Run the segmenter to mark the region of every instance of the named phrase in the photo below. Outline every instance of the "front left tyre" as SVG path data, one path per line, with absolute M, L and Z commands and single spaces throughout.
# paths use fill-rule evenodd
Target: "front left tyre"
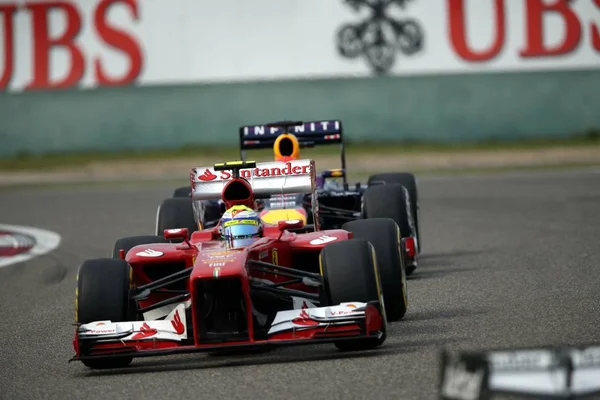
M 129 293 L 131 274 L 131 268 L 125 260 L 105 258 L 105 259 L 85 260 L 79 268 L 77 276 L 76 303 L 76 323 L 83 324 L 105 320 L 116 322 L 132 321 L 136 319 L 136 310 L 132 308 Z M 104 359 L 82 360 L 83 364 L 92 369 L 119 368 L 129 365 L 132 361 L 133 357 L 117 357 Z M 86 348 L 85 342 L 80 341 L 79 347 L 83 357 L 90 350 Z
M 386 340 L 387 323 L 380 277 L 377 265 L 374 248 L 368 241 L 360 239 L 351 239 L 351 240 L 330 244 L 324 247 L 320 255 L 321 271 L 325 286 L 324 290 L 328 304 L 335 305 L 346 302 L 352 302 L 356 301 L 366 303 L 376 301 L 382 318 L 382 335 L 377 338 L 372 338 L 340 341 L 334 343 L 337 348 L 344 351 L 355 350 L 366 350 L 380 346 Z

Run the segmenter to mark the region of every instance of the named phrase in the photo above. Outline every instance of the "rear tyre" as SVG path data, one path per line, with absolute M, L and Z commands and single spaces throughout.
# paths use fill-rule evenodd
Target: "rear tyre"
M 191 192 L 191 186 L 186 186 L 175 189 L 173 193 L 173 198 L 190 198 Z
M 408 300 L 405 259 L 401 245 L 400 229 L 394 221 L 388 218 L 376 218 L 374 219 L 358 220 L 346 223 L 342 227 L 342 229 L 353 232 L 354 238 L 368 240 L 374 248 L 384 296 L 387 321 L 396 321 L 402 319 L 408 310 Z
M 376 184 L 376 182 L 385 182 L 386 184 L 390 184 L 394 183 L 403 185 L 407 190 L 409 194 L 410 205 L 412 217 L 414 221 L 417 238 L 419 254 L 421 251 L 421 240 L 419 218 L 420 220 L 420 213 L 418 191 L 417 182 L 413 173 L 379 173 L 371 176 L 368 181 L 368 185 Z
M 389 218 L 393 220 L 398 224 L 402 237 L 408 237 L 412 235 L 414 231 L 414 225 L 409 210 L 407 199 L 407 194 L 405 188 L 399 184 L 386 184 L 384 185 L 378 185 L 370 187 L 366 190 L 363 196 L 363 216 L 365 219 L 380 218 Z
M 195 220 L 191 198 L 169 198 L 164 200 L 158 208 L 157 212 L 156 227 L 156 235 L 162 236 L 165 229 L 187 228 L 190 234 L 198 229 L 198 226 Z
M 125 256 L 133 247 L 140 245 L 146 244 L 161 243 L 169 243 L 163 236 L 144 235 L 140 236 L 127 237 L 119 239 L 115 243 L 112 255 L 113 258 L 120 258 L 119 253 L 122 248 L 125 252 Z
M 386 339 L 387 324 L 379 275 L 373 246 L 365 240 L 359 239 L 353 239 L 346 241 L 331 244 L 324 247 L 320 254 L 321 270 L 324 280 L 326 299 L 329 304 L 334 305 L 345 302 L 368 302 L 377 301 L 383 318 L 382 327 L 383 335 L 379 338 L 374 338 L 334 342 L 335 346 L 341 350 L 365 350 L 374 348 L 381 345 Z
M 217 201 L 207 200 L 195 202 L 197 214 L 201 224 L 200 228 L 205 229 L 212 228 L 218 224 L 223 214 L 224 210 L 224 206 Z
M 110 320 L 114 322 L 135 321 L 135 310 L 131 310 L 129 297 L 130 277 L 130 266 L 124 260 L 116 259 L 96 259 L 84 261 L 78 270 L 76 300 L 76 322 L 83 324 L 103 320 Z M 82 361 L 87 367 L 97 369 L 125 367 L 132 362 L 133 357 L 119 357 L 115 358 Z M 87 349 L 80 343 L 80 350 L 84 356 Z

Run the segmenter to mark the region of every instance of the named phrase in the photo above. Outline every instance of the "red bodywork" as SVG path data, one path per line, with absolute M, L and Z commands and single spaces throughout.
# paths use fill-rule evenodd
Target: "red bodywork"
M 286 228 L 285 224 L 264 226 L 263 236 L 245 248 L 233 249 L 219 236 L 218 227 L 195 232 L 187 239 L 187 229 L 171 230 L 171 238 L 180 231 L 183 243 L 160 243 L 137 246 L 131 249 L 124 258 L 132 267 L 132 283 L 134 288 L 142 287 L 166 276 L 183 271 L 189 271 L 189 278 L 179 282 L 180 293 L 154 291 L 145 298 L 138 301 L 138 308 L 142 310 L 169 299 L 180 297 L 180 302 L 191 301 L 187 319 L 188 335 L 185 341 L 155 340 L 92 342 L 83 355 L 76 330 L 74 344 L 76 355 L 72 360 L 129 354 L 135 357 L 199 351 L 209 351 L 227 347 L 325 342 L 381 336 L 385 322 L 379 307 L 369 304 L 360 320 L 340 325 L 315 326 L 311 329 L 296 329 L 265 335 L 264 331 L 258 336 L 255 331 L 256 322 L 252 312 L 253 306 L 252 284 L 257 280 L 265 280 L 277 285 L 290 281 L 289 275 L 277 269 L 269 268 L 268 264 L 278 265 L 321 277 L 319 258 L 320 250 L 329 243 L 351 239 L 351 233 L 343 230 L 314 231 L 295 233 Z M 216 293 L 224 299 L 239 296 L 245 306 L 245 333 L 215 338 L 204 332 L 207 319 L 202 308 L 205 300 L 205 285 L 220 285 Z M 293 296 L 301 297 L 303 293 L 324 299 L 323 289 L 300 282 L 296 282 L 281 286 L 287 289 L 299 291 Z M 254 203 L 254 196 L 237 200 L 223 198 L 228 205 Z M 163 254 L 155 257 L 144 257 L 137 254 L 150 249 Z M 260 268 L 253 268 L 251 260 L 266 263 Z M 238 178 L 231 181 L 237 181 L 249 187 L 247 181 Z M 182 295 L 180 290 L 187 290 L 187 295 Z M 169 232 L 165 231 L 165 237 L 169 237 Z M 320 307 L 331 306 L 322 303 Z M 309 320 L 306 326 L 312 326 Z

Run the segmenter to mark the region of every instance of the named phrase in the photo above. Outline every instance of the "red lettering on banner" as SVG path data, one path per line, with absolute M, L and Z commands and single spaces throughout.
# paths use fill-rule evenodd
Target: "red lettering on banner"
M 562 55 L 566 54 L 576 49 L 581 39 L 581 25 L 575 13 L 570 7 L 570 0 L 557 0 L 550 4 L 546 4 L 541 0 L 527 0 L 526 7 L 527 32 L 526 36 L 527 40 L 526 47 L 519 53 L 523 57 L 538 57 Z M 544 43 L 543 18 L 546 12 L 551 12 L 559 14 L 565 22 L 566 31 L 564 39 L 561 44 L 553 48 L 547 48 Z
M 477 62 L 486 61 L 491 59 L 498 55 L 504 44 L 505 32 L 504 0 L 495 0 L 495 23 L 496 29 L 494 42 L 487 50 L 479 51 L 472 50 L 467 43 L 465 8 L 465 0 L 448 0 L 448 7 L 450 39 L 453 47 L 457 54 L 462 58 L 471 62 Z
M 598 27 L 598 26 L 593 23 L 592 22 L 591 27 L 592 45 L 595 50 L 600 52 L 600 31 Z M 594 0 L 595 3 L 598 8 L 600 8 L 600 0 Z
M 15 3 L 0 5 L 0 24 L 4 27 L 0 32 L 0 39 L 3 50 L 3 63 L 0 76 L 0 90 L 7 88 L 13 76 L 15 62 L 14 39 L 15 32 L 14 17 L 22 9 L 29 10 L 33 53 L 31 58 L 32 74 L 30 80 L 25 86 L 24 90 L 61 89 L 77 86 L 83 77 L 86 66 L 84 49 L 77 40 L 83 25 L 84 16 L 76 6 L 77 2 L 63 0 L 45 1 L 26 2 L 23 6 Z M 138 78 L 142 70 L 143 58 L 141 47 L 134 37 L 108 23 L 107 16 L 110 7 L 115 4 L 122 4 L 128 8 L 136 22 L 139 18 L 139 13 L 137 0 L 96 0 L 100 2 L 94 11 L 93 22 L 97 34 L 102 42 L 125 53 L 130 61 L 130 68 L 123 76 L 117 77 L 108 76 L 99 57 L 94 57 L 94 75 L 99 86 L 125 85 L 132 82 Z M 66 77 L 52 81 L 50 58 L 52 51 L 57 48 L 65 49 L 69 59 L 66 68 Z M 63 32 L 57 37 L 51 37 L 49 23 L 53 12 L 60 12 L 64 17 L 65 24 L 57 30 Z
M 232 177 L 232 173 L 228 171 L 221 171 L 221 175 L 220 179 L 225 180 L 227 180 L 231 178 Z
M 14 4 L 7 4 L 3 5 L 0 5 L 0 17 L 4 16 L 2 20 L 3 21 L 4 29 L 3 33 L 4 41 L 3 45 L 4 51 L 4 68 L 2 73 L 0 76 L 0 90 L 6 88 L 12 76 L 14 65 L 14 56 L 13 17 L 18 7 Z
M 33 80 L 24 89 L 58 89 L 70 87 L 76 85 L 82 77 L 84 72 L 84 59 L 81 51 L 74 42 L 81 28 L 81 19 L 77 10 L 73 4 L 61 1 L 54 2 L 29 3 L 25 6 L 32 11 L 32 18 L 34 47 L 33 60 L 34 65 L 33 72 Z M 50 82 L 49 60 L 52 47 L 62 46 L 68 50 L 71 60 L 69 72 L 63 80 L 58 82 Z M 60 9 L 65 13 L 66 21 L 66 28 L 62 36 L 56 39 L 50 39 L 48 31 L 48 15 L 50 10 L 56 8 Z
M 106 18 L 107 13 L 110 7 L 117 3 L 124 3 L 129 9 L 135 21 L 139 20 L 138 7 L 135 0 L 102 0 L 96 10 L 94 19 L 97 33 L 103 40 L 107 44 L 122 51 L 128 55 L 130 62 L 130 67 L 127 73 L 121 77 L 111 78 L 106 74 L 99 57 L 95 58 L 94 63 L 95 75 L 100 85 L 121 85 L 129 83 L 137 79 L 141 71 L 142 65 L 142 56 L 140 48 L 135 39 L 127 33 L 117 29 L 107 23 Z

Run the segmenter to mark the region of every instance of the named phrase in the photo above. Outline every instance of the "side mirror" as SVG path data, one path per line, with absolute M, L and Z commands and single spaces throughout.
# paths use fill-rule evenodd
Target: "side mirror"
M 283 230 L 290 229 L 299 229 L 304 227 L 305 226 L 304 221 L 300 220 L 281 220 L 283 221 L 278 221 L 278 228 L 283 231 Z
M 189 236 L 189 232 L 187 228 L 178 228 L 176 229 L 165 229 L 163 234 L 165 239 L 171 240 L 174 239 L 178 239 L 187 240 Z

